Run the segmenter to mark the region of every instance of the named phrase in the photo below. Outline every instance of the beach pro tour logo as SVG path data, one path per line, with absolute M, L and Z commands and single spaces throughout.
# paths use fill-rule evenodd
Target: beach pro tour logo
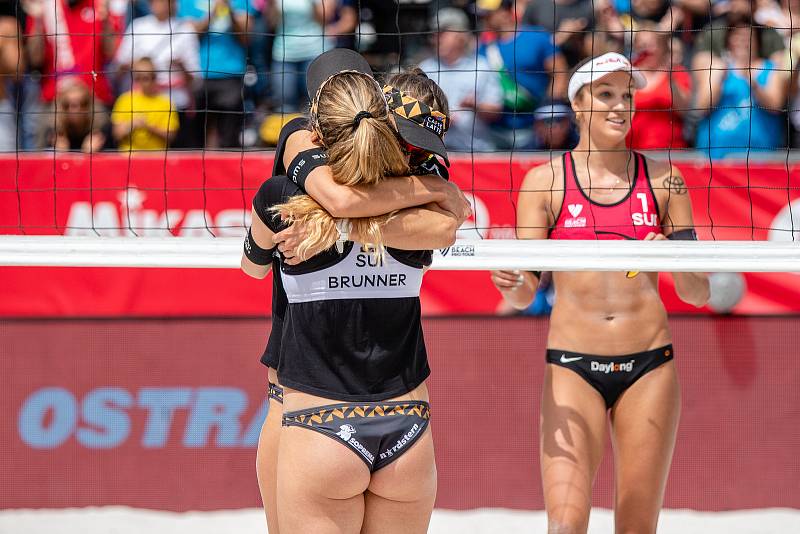
M 449 256 L 454 257 L 475 257 L 475 249 L 474 245 L 453 245 L 453 246 L 440 249 L 440 252 L 443 257 Z

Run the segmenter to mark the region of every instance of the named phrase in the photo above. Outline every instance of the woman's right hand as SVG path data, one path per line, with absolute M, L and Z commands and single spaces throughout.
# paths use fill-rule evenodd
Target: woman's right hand
M 289 265 L 296 265 L 308 260 L 325 251 L 328 247 L 321 243 L 316 248 L 306 248 L 301 255 L 299 251 L 300 245 L 309 237 L 310 233 L 309 229 L 305 223 L 301 222 L 295 222 L 273 236 L 273 242 L 283 255 L 285 263 Z
M 496 270 L 491 272 L 491 278 L 493 283 L 501 292 L 508 291 L 514 291 L 523 285 L 524 281 L 524 275 L 518 270 Z

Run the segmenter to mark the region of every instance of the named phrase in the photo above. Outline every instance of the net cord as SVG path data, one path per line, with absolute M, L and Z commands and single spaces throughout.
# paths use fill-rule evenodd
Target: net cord
M 478 270 L 511 269 L 546 271 L 631 271 L 654 272 L 800 272 L 800 245 L 796 242 L 720 241 L 659 241 L 655 242 L 556 240 L 459 240 L 453 246 L 434 251 L 433 270 Z M 0 236 L 0 266 L 192 268 L 239 268 L 242 246 L 242 238 L 114 238 L 74 236 Z

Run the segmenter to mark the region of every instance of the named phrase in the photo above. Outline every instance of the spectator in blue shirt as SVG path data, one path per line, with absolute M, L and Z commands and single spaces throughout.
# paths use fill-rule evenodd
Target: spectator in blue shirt
M 497 75 L 493 72 L 485 58 L 477 53 L 469 26 L 467 15 L 460 9 L 448 7 L 438 11 L 431 21 L 430 27 L 439 29 L 433 40 L 433 50 L 438 54 L 421 62 L 420 67 L 447 95 L 451 108 L 451 122 L 445 141 L 448 149 L 456 151 L 490 152 L 496 149 L 489 132 L 489 124 L 497 120 L 502 109 L 502 92 Z
M 199 130 L 206 122 L 212 129 L 212 133 L 206 132 L 206 147 L 236 147 L 240 145 L 240 138 L 244 121 L 243 82 L 246 66 L 248 35 L 251 31 L 256 12 L 249 0 L 179 0 L 178 17 L 190 19 L 199 35 L 200 73 L 202 83 L 196 98 L 198 113 L 195 118 Z
M 271 85 L 273 103 L 279 113 L 297 113 L 302 111 L 306 101 L 306 73 L 309 63 L 326 50 L 333 48 L 335 41 L 328 33 L 323 31 L 325 24 L 336 15 L 336 2 L 332 0 L 268 0 L 265 5 L 265 12 L 269 21 L 275 32 L 272 52 Z
M 517 21 L 513 0 L 479 0 L 477 4 L 478 14 L 482 16 L 485 30 L 495 33 L 494 39 L 480 46 L 480 54 L 486 58 L 492 70 L 498 72 L 503 93 L 504 115 L 495 126 L 496 130 L 500 128 L 506 139 L 505 148 L 514 148 L 511 144 L 512 140 L 517 144 L 526 142 L 519 137 L 530 133 L 533 122 L 533 111 L 541 102 L 565 96 L 567 88 L 567 63 L 554 43 L 552 34 L 542 27 L 522 25 Z
M 732 24 L 725 37 L 725 51 L 721 57 L 709 53 L 706 64 L 699 64 L 706 78 L 696 85 L 695 107 L 706 112 L 707 116 L 698 124 L 695 147 L 713 159 L 734 156 L 745 157 L 756 151 L 772 151 L 785 146 L 784 134 L 786 126 L 781 114 L 786 101 L 787 74 L 770 60 L 758 57 L 759 45 L 759 32 L 754 32 L 749 20 L 741 20 Z

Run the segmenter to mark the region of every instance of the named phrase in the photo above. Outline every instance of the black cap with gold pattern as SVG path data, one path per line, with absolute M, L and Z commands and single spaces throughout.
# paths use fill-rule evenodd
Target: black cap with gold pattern
M 443 158 L 447 166 L 450 165 L 443 137 L 450 124 L 450 120 L 448 116 L 440 112 L 433 110 L 426 104 L 391 86 L 385 86 L 383 90 L 389 109 L 393 112 L 398 132 L 408 144 L 439 156 Z

